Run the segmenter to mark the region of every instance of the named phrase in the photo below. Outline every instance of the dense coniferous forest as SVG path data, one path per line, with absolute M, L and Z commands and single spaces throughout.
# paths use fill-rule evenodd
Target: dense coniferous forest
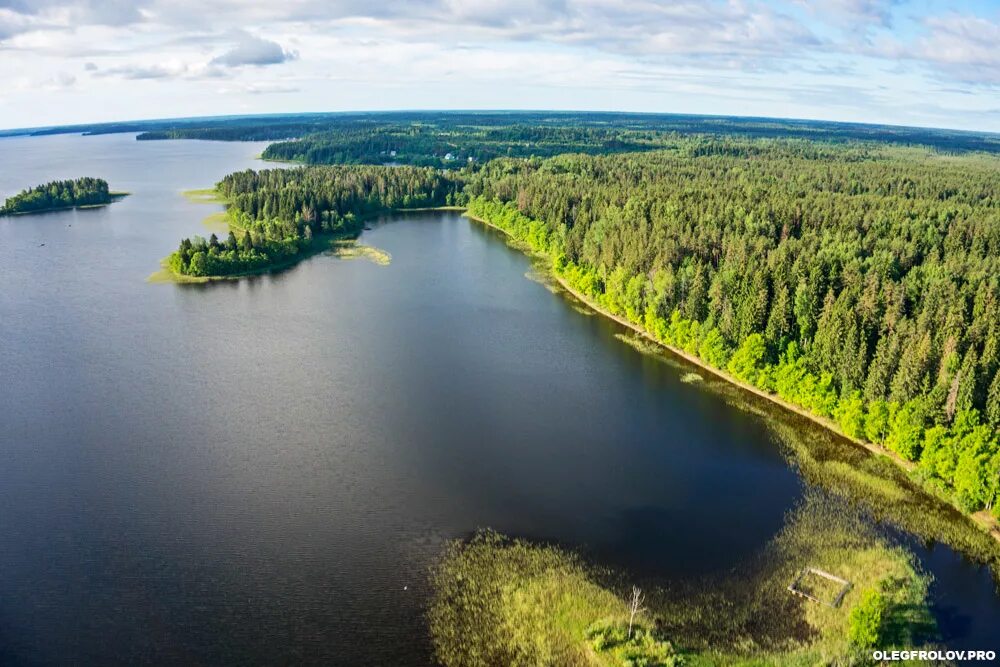
M 546 159 L 516 157 L 466 163 L 462 169 L 356 166 L 302 168 L 231 174 L 220 185 L 235 230 L 226 241 L 185 240 L 169 261 L 177 273 L 199 276 L 243 273 L 295 258 L 320 234 L 357 232 L 362 217 L 393 208 L 460 205 L 552 259 L 554 272 L 575 290 L 658 339 L 750 385 L 836 424 L 846 435 L 878 444 L 913 462 L 926 485 L 968 511 L 998 510 L 1000 489 L 1000 169 L 996 158 L 981 152 L 955 156 L 930 149 L 851 142 L 673 136 L 667 149 L 602 155 L 566 154 Z M 602 130 L 506 127 L 495 131 L 497 139 L 567 145 L 602 138 Z M 381 156 L 388 134 L 357 132 L 358 160 Z M 416 143 L 438 140 L 416 128 L 410 135 Z M 632 130 L 635 142 L 652 140 Z
M 333 167 L 239 172 L 226 176 L 216 187 L 228 203 L 230 234 L 221 242 L 214 234 L 208 240 L 198 237 L 183 240 L 177 250 L 168 259 L 168 266 L 178 274 L 197 277 L 233 275 L 253 272 L 290 262 L 315 247 L 318 238 L 331 235 L 348 236 L 359 233 L 364 218 L 393 209 L 442 206 L 454 203 L 457 195 L 457 184 L 431 169 L 368 166 L 364 167 Z
M 956 159 L 924 150 L 821 145 L 798 141 L 696 141 L 674 151 L 597 157 L 576 155 L 543 160 L 497 160 L 478 171 L 466 189 L 470 211 L 553 257 L 555 271 L 575 289 L 658 338 L 739 379 L 838 424 L 845 434 L 882 445 L 917 465 L 926 482 L 967 510 L 996 509 L 1000 485 L 1000 236 L 1000 170 L 995 159 L 979 155 Z
M 16 195 L 9 197 L 0 209 L 0 215 L 11 215 L 38 212 L 84 206 L 93 206 L 111 203 L 115 195 L 109 191 L 108 182 L 97 178 L 86 177 L 74 180 L 55 181 L 27 189 Z

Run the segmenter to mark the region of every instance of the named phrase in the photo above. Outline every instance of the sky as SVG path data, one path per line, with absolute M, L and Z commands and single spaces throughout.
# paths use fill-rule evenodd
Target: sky
M 770 116 L 942 127 L 1000 132 L 1000 0 L 958 2 L 887 0 L 713 0 L 676 2 L 637 0 L 0 0 L 0 128 L 221 114 L 418 109 L 562 109 Z

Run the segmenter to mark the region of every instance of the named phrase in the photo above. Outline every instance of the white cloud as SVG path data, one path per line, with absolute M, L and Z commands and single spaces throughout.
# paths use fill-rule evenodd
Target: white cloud
M 953 13 L 942 16 L 930 16 L 922 18 L 924 33 L 908 42 L 892 36 L 887 36 L 873 44 L 865 53 L 870 56 L 890 61 L 911 63 L 934 72 L 939 82 L 988 88 L 1000 86 L 1000 21 L 978 16 Z
M 263 66 L 279 64 L 296 59 L 298 54 L 296 52 L 283 49 L 278 43 L 264 39 L 242 32 L 238 37 L 235 45 L 224 53 L 212 59 L 210 64 L 228 67 L 255 66 Z
M 976 83 L 1000 84 L 1000 22 L 980 17 L 954 14 L 941 17 L 930 17 L 925 22 L 929 35 L 919 40 L 915 47 L 907 51 L 909 57 L 930 63 L 960 81 Z

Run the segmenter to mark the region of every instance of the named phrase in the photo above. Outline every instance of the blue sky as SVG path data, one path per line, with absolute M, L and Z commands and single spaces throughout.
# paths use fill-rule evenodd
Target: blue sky
M 646 0 L 55 0 L 0 0 L 0 128 L 177 116 L 275 112 L 404 109 L 579 109 L 748 115 L 809 118 L 1000 131 L 1000 0 L 963 2 L 868 0 L 743 0 L 659 2 Z

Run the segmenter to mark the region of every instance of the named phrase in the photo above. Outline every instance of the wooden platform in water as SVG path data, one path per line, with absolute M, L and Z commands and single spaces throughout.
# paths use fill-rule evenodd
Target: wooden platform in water
M 806 567 L 799 574 L 793 582 L 788 586 L 788 590 L 794 594 L 808 599 L 814 602 L 837 608 L 852 585 L 850 581 L 814 567 Z M 810 578 L 818 577 L 821 581 L 810 583 Z

